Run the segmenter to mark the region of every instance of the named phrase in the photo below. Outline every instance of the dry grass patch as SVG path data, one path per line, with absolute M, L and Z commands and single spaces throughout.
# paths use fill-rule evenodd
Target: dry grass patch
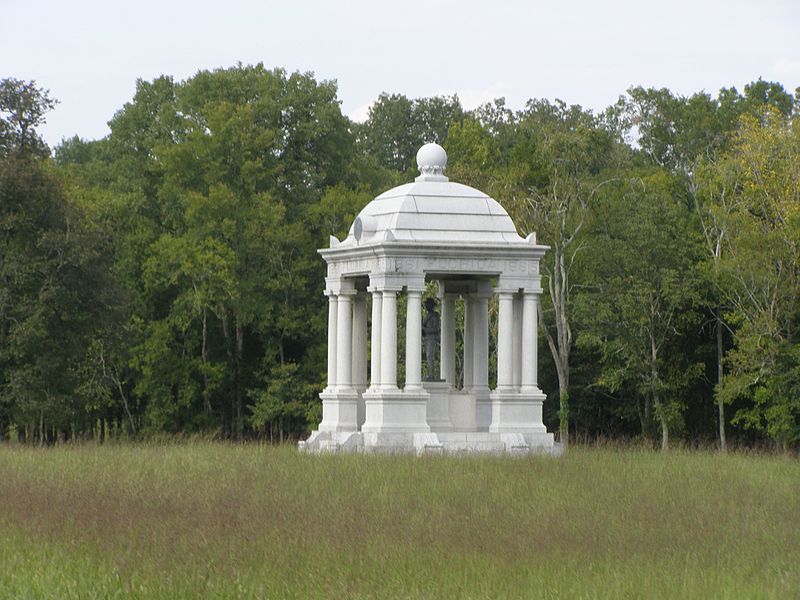
M 13 596 L 44 597 L 303 597 L 308 595 L 371 598 L 472 597 L 476 598 L 563 597 L 788 597 L 800 595 L 800 463 L 779 457 L 575 449 L 562 459 L 432 458 L 361 456 L 305 456 L 288 447 L 191 444 L 187 445 L 83 447 L 45 450 L 0 448 L 0 589 Z

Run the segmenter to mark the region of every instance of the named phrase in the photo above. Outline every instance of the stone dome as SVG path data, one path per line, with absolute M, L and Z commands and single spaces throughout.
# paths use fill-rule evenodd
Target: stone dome
M 518 233 L 509 215 L 498 202 L 479 190 L 459 183 L 449 181 L 443 174 L 448 157 L 441 146 L 431 143 L 423 145 L 417 154 L 417 161 L 421 175 L 415 181 L 391 189 L 377 196 L 361 211 L 351 227 L 347 238 L 341 245 L 361 246 L 396 241 L 469 245 L 470 243 L 491 244 L 521 244 L 526 242 Z

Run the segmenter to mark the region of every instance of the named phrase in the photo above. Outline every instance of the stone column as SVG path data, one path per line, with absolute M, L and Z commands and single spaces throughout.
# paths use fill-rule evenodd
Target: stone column
M 523 294 L 522 303 L 522 336 L 521 359 L 521 392 L 538 392 L 537 381 L 537 341 L 538 325 L 537 321 L 538 295 L 527 291 Z
M 367 382 L 367 324 L 366 299 L 363 294 L 357 294 L 354 299 L 353 304 L 352 349 L 353 356 L 352 373 L 352 382 L 358 391 L 362 391 L 366 388 Z
M 337 339 L 336 348 L 337 352 L 336 371 L 336 388 L 338 392 L 352 392 L 352 341 L 353 337 L 352 326 L 352 296 L 354 292 L 342 290 L 338 298 L 337 323 Z
M 488 294 L 479 294 L 476 298 L 473 305 L 473 388 L 488 389 Z
M 382 294 L 381 343 L 381 375 L 380 379 L 381 389 L 389 391 L 397 390 L 397 329 L 396 290 L 384 290 Z
M 476 431 L 488 431 L 492 419 L 489 387 L 488 386 L 489 334 L 488 309 L 488 299 L 491 294 L 490 288 L 482 282 L 476 294 L 472 312 L 473 316 L 473 384 L 471 392 L 475 399 Z
M 473 369 L 474 347 L 474 301 L 471 295 L 463 295 L 464 305 L 463 358 L 463 384 L 462 388 L 465 392 L 471 389 L 473 385 L 474 374 Z
M 514 301 L 513 330 L 513 386 L 518 392 L 521 384 L 521 355 L 522 333 L 522 303 L 520 294 L 514 294 Z
M 408 290 L 407 295 L 406 345 L 406 374 L 405 391 L 421 391 L 421 385 L 421 302 L 422 292 L 417 290 Z
M 359 292 L 355 297 L 353 303 L 352 348 L 353 355 L 352 374 L 352 383 L 358 395 L 357 416 L 357 423 L 359 428 L 363 425 L 365 418 L 365 406 L 363 394 L 367 388 L 367 318 L 366 295 Z
M 444 293 L 441 300 L 441 333 L 440 348 L 441 352 L 440 361 L 440 378 L 444 380 L 452 386 L 455 386 L 455 355 L 456 341 L 455 318 L 455 295 Z
M 497 344 L 497 390 L 505 392 L 511 391 L 513 384 L 513 356 L 514 338 L 513 331 L 514 327 L 513 318 L 514 297 L 512 293 L 507 291 L 498 291 L 499 301 L 498 325 Z
M 337 304 L 338 297 L 334 294 L 330 292 L 329 297 L 328 324 L 328 340 L 327 345 L 328 349 L 327 362 L 327 375 L 328 383 L 327 387 L 328 391 L 332 391 L 336 388 L 337 370 Z
M 369 290 L 372 292 L 372 319 L 371 342 L 371 362 L 370 387 L 376 390 L 380 388 L 381 376 L 381 357 L 382 351 L 381 346 L 382 296 L 382 292 L 373 288 Z

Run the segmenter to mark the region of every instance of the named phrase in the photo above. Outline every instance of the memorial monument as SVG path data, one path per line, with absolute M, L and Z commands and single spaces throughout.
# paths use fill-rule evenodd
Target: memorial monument
M 537 244 L 533 233 L 522 239 L 507 212 L 496 201 L 477 189 L 449 181 L 444 172 L 448 156 L 438 144 L 425 144 L 416 155 L 420 173 L 415 181 L 392 189 L 376 197 L 357 216 L 344 242 L 331 235 L 329 248 L 318 250 L 328 266 L 325 292 L 328 297 L 328 383 L 322 392 L 323 416 L 317 430 L 299 447 L 307 451 L 337 452 L 506 453 L 557 452 L 560 448 L 542 423 L 543 394 L 537 384 L 537 307 L 541 292 L 539 262 L 549 247 Z M 497 386 L 489 389 L 489 297 L 498 296 Z M 397 310 L 399 294 L 406 295 L 405 383 L 401 390 L 397 384 Z M 457 381 L 456 358 L 457 344 L 456 303 L 463 306 L 461 378 Z M 424 324 L 422 318 L 422 298 L 427 282 L 436 282 L 440 309 L 437 315 L 434 300 L 430 298 Z M 422 341 L 426 348 L 427 377 L 422 380 Z M 439 344 L 431 337 L 438 331 Z

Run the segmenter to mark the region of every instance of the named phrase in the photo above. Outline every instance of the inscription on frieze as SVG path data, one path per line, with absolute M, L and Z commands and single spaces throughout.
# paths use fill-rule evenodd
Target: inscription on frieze
M 445 272 L 462 273 L 492 271 L 496 270 L 497 262 L 490 259 L 469 259 L 459 258 L 438 257 L 429 259 L 428 258 L 427 265 L 428 270 L 440 270 Z
M 329 264 L 329 276 L 359 273 L 419 273 L 423 271 L 437 271 L 455 273 L 483 273 L 502 272 L 518 275 L 539 275 L 539 261 L 482 259 L 474 258 L 431 257 L 425 259 L 404 257 L 392 258 L 365 257 L 363 258 L 353 258 L 343 261 Z
M 340 267 L 342 273 L 359 273 L 372 271 L 380 261 L 370 257 L 366 258 L 353 258 L 339 263 Z M 380 270 L 381 268 L 379 264 L 376 267 Z
M 416 273 L 420 265 L 420 261 L 418 259 L 408 258 L 401 259 L 395 259 L 395 272 Z

